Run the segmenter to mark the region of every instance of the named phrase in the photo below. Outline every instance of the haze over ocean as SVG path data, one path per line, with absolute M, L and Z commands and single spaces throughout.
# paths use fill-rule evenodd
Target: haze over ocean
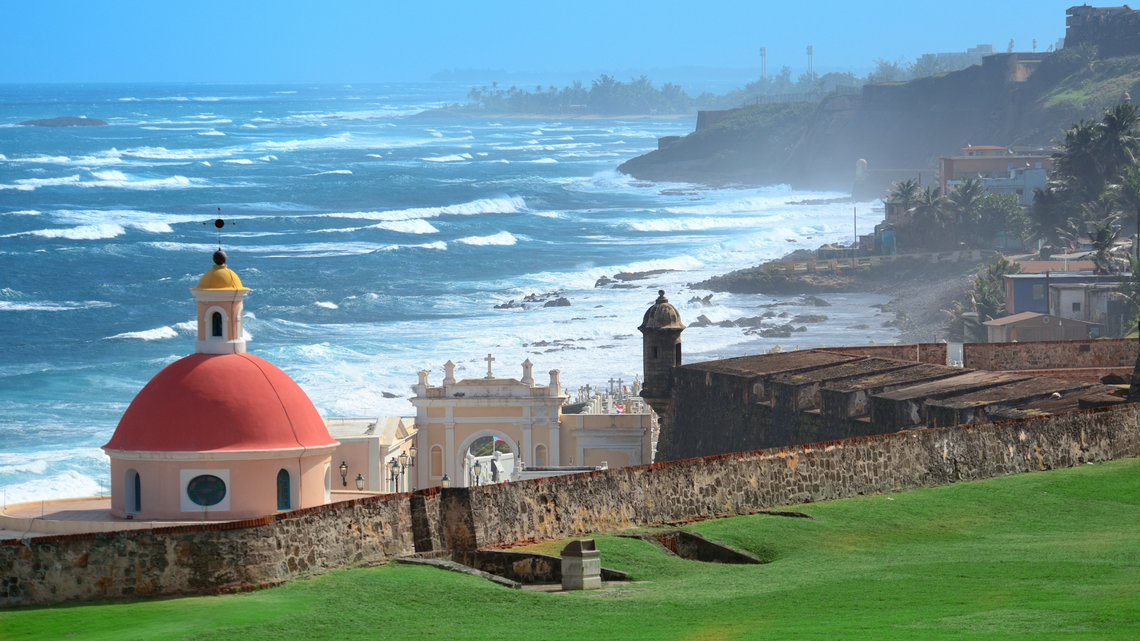
M 619 376 L 629 383 L 641 370 L 639 319 L 663 286 L 688 323 L 705 313 L 714 321 L 761 314 L 767 298 L 715 294 L 712 308 L 693 303 L 685 284 L 781 255 L 791 249 L 851 239 L 851 205 L 787 205 L 787 201 L 842 195 L 794 192 L 786 187 L 714 190 L 690 185 L 641 183 L 613 171 L 620 162 L 656 147 L 656 137 L 690 132 L 695 120 L 414 119 L 407 116 L 464 93 L 465 87 L 432 85 L 144 85 L 0 87 L 0 325 L 0 486 L 7 502 L 94 494 L 108 475 L 103 446 L 134 395 L 159 369 L 194 350 L 194 305 L 189 289 L 209 266 L 218 235 L 204 223 L 220 215 L 230 222 L 221 239 L 233 267 L 252 291 L 246 301 L 249 350 L 277 364 L 297 380 L 324 415 L 414 415 L 408 396 L 418 370 L 429 368 L 436 383 L 448 358 L 458 363 L 460 376 L 483 376 L 483 356 L 494 353 L 498 375 L 520 376 L 523 359 L 534 361 L 540 382 L 555 367 L 571 392 Z M 693 328 L 684 335 L 687 362 L 772 348 L 893 340 L 894 329 L 844 330 L 869 320 L 882 296 L 830 295 L 829 321 L 791 339 L 754 339 L 737 328 Z M 13 126 L 22 120 L 78 114 L 106 120 L 111 126 L 55 129 Z M 571 307 L 494 310 L 493 305 L 558 290 L 572 301 Z M 677 270 L 624 289 L 594 288 L 601 275 L 654 269 Z M 862 233 L 882 216 L 860 203 Z

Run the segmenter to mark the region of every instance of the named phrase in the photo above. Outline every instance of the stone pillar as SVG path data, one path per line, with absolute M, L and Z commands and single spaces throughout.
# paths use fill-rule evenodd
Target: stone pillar
M 449 359 L 444 365 L 445 371 L 445 376 L 442 383 L 444 386 L 457 384 L 454 374 L 456 365 Z
M 523 373 L 521 383 L 529 387 L 534 385 L 533 368 L 533 363 L 528 359 L 522 363 Z
M 561 395 L 560 376 L 560 370 L 554 369 L 549 371 L 550 379 L 549 396 L 557 396 Z
M 592 590 L 601 588 L 601 576 L 600 553 L 596 548 L 594 539 L 583 539 L 570 542 L 561 552 L 562 564 L 562 590 Z

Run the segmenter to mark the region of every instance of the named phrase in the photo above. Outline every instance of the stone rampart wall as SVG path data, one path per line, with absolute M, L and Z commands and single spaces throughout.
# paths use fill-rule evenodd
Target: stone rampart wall
M 965 368 L 997 371 L 1074 368 L 1130 367 L 1135 364 L 1139 344 L 1136 339 L 1101 339 L 1101 340 L 994 343 L 966 343 L 963 347 Z
M 1064 47 L 1071 48 L 1086 44 L 1097 46 L 1102 58 L 1140 54 L 1140 11 L 1120 11 L 1111 9 L 1091 8 L 1079 19 L 1068 18 Z
M 1140 455 L 1140 436 L 1136 404 L 1021 420 L 933 430 L 921 430 L 769 450 L 761 450 L 507 484 L 371 497 L 242 522 L 4 541 L 0 548 L 0 605 L 59 602 L 64 600 L 218 591 L 270 585 L 331 568 L 385 561 L 395 555 L 446 549 L 457 551 L 534 539 L 566 537 L 656 523 L 724 516 L 781 506 L 1063 467 Z
M 948 357 L 948 345 L 944 343 L 922 343 L 918 344 L 874 346 L 866 346 L 823 348 L 816 350 L 851 355 L 857 355 L 933 364 L 946 365 Z

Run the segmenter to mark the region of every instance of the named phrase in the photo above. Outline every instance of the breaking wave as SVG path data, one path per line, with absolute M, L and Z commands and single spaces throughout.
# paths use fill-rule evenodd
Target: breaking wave
M 147 341 L 167 339 L 177 337 L 178 333 L 174 328 L 167 326 L 143 331 L 122 333 L 107 338 L 106 340 L 127 339 L 133 339 Z
M 516 244 L 519 238 L 508 232 L 504 231 L 493 235 L 478 237 L 469 237 L 458 239 L 455 242 L 471 245 L 480 246 L 507 246 Z

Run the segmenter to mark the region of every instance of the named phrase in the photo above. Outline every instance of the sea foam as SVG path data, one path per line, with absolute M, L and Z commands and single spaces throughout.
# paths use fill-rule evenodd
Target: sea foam
M 178 333 L 174 328 L 167 326 L 143 331 L 122 333 L 107 338 L 106 340 L 125 339 L 134 339 L 148 341 L 167 339 L 177 337 Z
M 493 235 L 478 237 L 469 237 L 457 239 L 455 242 L 469 245 L 482 246 L 504 246 L 515 245 L 519 238 L 509 232 L 504 231 Z

